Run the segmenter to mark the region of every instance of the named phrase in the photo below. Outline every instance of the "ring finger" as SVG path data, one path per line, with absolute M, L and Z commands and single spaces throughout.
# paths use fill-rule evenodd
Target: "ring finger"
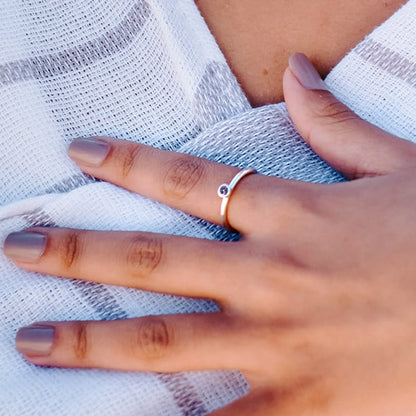
M 110 182 L 178 209 L 217 224 L 222 224 L 220 209 L 221 202 L 217 195 L 218 186 L 224 183 L 229 183 L 240 170 L 235 167 L 217 163 L 189 155 L 156 149 L 152 147 L 123 140 L 117 140 L 105 137 L 95 137 L 75 140 L 69 148 L 69 154 L 86 173 Z M 239 182 L 229 203 L 227 216 L 231 226 L 242 232 L 249 232 L 254 226 L 259 228 L 259 218 L 268 217 L 277 194 L 279 200 L 299 189 L 302 193 L 306 185 L 299 182 L 267 177 L 262 175 L 249 175 Z

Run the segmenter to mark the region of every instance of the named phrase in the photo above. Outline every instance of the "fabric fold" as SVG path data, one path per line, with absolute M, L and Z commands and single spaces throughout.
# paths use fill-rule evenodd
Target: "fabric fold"
M 231 238 L 221 228 L 107 183 L 97 181 L 81 173 L 65 154 L 73 137 L 107 135 L 183 152 L 242 167 L 253 167 L 263 174 L 320 183 L 332 183 L 345 180 L 315 154 L 298 135 L 283 104 L 252 109 L 192 0 L 143 0 L 102 0 L 94 2 L 41 0 L 37 2 L 6 2 L 1 21 L 0 53 L 0 127 L 2 131 L 0 159 L 0 246 L 9 233 L 34 225 L 110 230 L 140 230 L 214 239 Z M 0 391 L 1 415 L 87 415 L 200 416 L 239 398 L 248 391 L 248 384 L 238 372 L 205 372 L 164 375 L 87 370 L 42 369 L 26 363 L 14 348 L 14 336 L 18 328 L 39 320 L 114 319 L 168 313 L 215 312 L 218 305 L 210 301 L 177 297 L 40 275 L 20 270 L 0 252 Z M 416 85 L 413 81 L 416 58 L 416 0 L 410 0 L 402 9 L 365 39 L 335 67 L 326 81 L 330 89 L 363 117 L 400 136 L 411 140 L 415 137 Z

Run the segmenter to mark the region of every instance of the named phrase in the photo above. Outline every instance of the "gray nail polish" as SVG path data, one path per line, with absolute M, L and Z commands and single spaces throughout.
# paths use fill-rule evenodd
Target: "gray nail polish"
M 79 164 L 93 167 L 97 167 L 101 165 L 107 156 L 109 152 L 110 148 L 109 144 L 99 139 L 95 138 L 76 138 L 70 145 L 68 152 L 69 156 Z
M 15 341 L 17 350 L 23 354 L 37 356 L 47 356 L 51 351 L 55 338 L 55 328 L 52 326 L 39 324 L 21 328 L 17 333 Z
M 18 232 L 14 233 L 11 233 L 6 239 L 4 243 L 4 251 L 7 257 L 12 258 L 10 259 L 26 262 L 33 262 L 39 259 L 45 251 L 46 245 L 46 236 L 42 234 L 33 232 Z
M 313 65 L 310 61 L 304 54 L 300 53 L 296 53 L 289 58 L 289 67 L 292 71 L 301 84 L 307 89 L 327 90 L 326 86 L 319 74 Z

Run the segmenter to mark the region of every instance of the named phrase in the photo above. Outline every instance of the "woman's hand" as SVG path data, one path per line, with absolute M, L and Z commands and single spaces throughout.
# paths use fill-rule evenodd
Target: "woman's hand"
M 239 242 L 222 242 L 138 232 L 105 232 L 47 228 L 36 228 L 10 235 L 5 242 L 5 252 L 18 266 L 31 271 L 174 294 L 216 299 L 222 310 L 218 313 L 162 316 L 105 322 L 43 322 L 21 329 L 17 336 L 17 347 L 29 361 L 39 365 L 167 372 L 212 369 L 239 369 L 247 378 L 253 388 L 248 396 L 214 414 L 218 416 L 269 415 L 407 415 L 416 413 L 416 145 L 393 136 L 361 120 L 332 96 L 304 56 L 295 54 L 284 77 L 285 96 L 290 113 L 298 129 L 314 150 L 352 181 L 328 185 L 311 184 L 251 174 L 240 181 L 229 202 L 228 221 L 243 235 Z M 184 155 L 108 138 L 74 141 L 69 153 L 85 172 L 215 223 L 220 223 L 220 200 L 216 194 L 219 185 L 232 179 L 239 169 Z

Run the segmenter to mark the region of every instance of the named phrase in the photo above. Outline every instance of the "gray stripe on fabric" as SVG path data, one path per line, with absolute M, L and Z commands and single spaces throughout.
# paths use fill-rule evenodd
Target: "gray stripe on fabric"
M 251 108 L 249 103 L 237 80 L 227 64 L 219 62 L 213 62 L 208 64 L 196 92 L 194 102 L 194 108 L 199 127 L 204 130 L 218 122 L 245 111 Z
M 37 209 L 25 215 L 23 215 L 23 219 L 27 222 L 29 227 L 39 226 L 44 227 L 55 227 L 57 226 L 55 222 L 49 214 L 44 212 L 41 208 L 37 208 Z
M 414 87 L 416 86 L 416 64 L 411 61 L 397 52 L 370 38 L 368 38 L 355 48 L 354 52 L 367 61 L 375 65 L 379 68 L 386 71 L 393 76 L 402 80 Z
M 79 187 L 87 185 L 97 181 L 95 179 L 87 175 L 83 174 L 76 174 L 60 181 L 48 188 L 43 192 L 48 193 L 62 193 L 71 191 Z
M 127 319 L 128 315 L 118 304 L 115 298 L 104 285 L 91 282 L 79 281 L 74 281 L 74 286 L 77 287 L 83 296 L 99 315 L 101 319 L 106 320 L 123 319 Z
M 181 373 L 176 373 L 174 374 L 162 374 L 158 375 L 158 378 L 172 394 L 174 400 L 181 412 L 183 416 L 202 416 L 207 414 L 208 412 L 191 383 L 190 383 L 185 374 Z
M 96 39 L 87 42 L 70 49 L 64 50 L 58 53 L 34 57 L 8 63 L 0 66 L 0 85 L 8 85 L 16 82 L 53 77 L 59 75 L 80 69 L 114 54 L 127 47 L 141 30 L 151 13 L 150 7 L 146 0 L 141 0 L 136 3 L 121 22 L 114 28 Z

